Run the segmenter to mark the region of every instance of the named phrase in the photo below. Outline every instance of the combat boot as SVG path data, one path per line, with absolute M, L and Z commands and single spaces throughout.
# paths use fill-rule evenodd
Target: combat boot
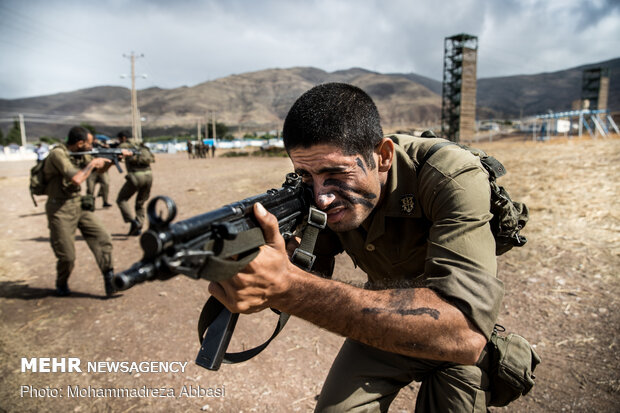
M 67 281 L 62 282 L 58 281 L 56 282 L 56 286 L 55 295 L 56 295 L 60 297 L 69 296 L 71 292 L 69 288 L 68 289 Z
M 105 289 L 106 295 L 107 297 L 111 297 L 116 291 L 116 289 L 113 283 L 113 275 L 114 273 L 112 269 L 103 274 Z
M 138 221 L 134 219 L 130 221 L 130 229 L 128 233 L 129 236 L 139 236 L 141 233 L 141 226 L 138 222 Z

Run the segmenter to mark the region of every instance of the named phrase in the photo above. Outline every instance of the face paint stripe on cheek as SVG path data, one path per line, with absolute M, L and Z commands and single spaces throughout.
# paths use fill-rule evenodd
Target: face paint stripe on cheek
M 371 210 L 374 206 L 374 204 L 366 199 L 358 197 L 354 197 L 350 196 L 350 195 L 338 190 L 334 191 L 334 192 L 347 202 L 352 205 L 358 204 L 363 206 Z
M 366 176 L 367 174 L 367 172 L 363 162 L 362 161 L 359 157 L 355 159 L 357 164 L 364 173 Z
M 325 179 L 323 186 L 334 186 L 344 191 L 351 192 L 358 194 L 362 196 L 367 199 L 374 199 L 377 197 L 376 194 L 372 193 L 356 188 L 350 186 L 345 183 L 335 179 Z

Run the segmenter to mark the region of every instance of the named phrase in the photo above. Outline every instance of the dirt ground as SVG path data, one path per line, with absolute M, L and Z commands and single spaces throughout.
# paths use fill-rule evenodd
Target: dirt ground
M 180 276 L 168 281 L 144 283 L 107 301 L 95 260 L 80 235 L 76 235 L 77 263 L 69 283 L 74 295 L 63 298 L 54 297 L 55 261 L 50 245 L 42 196 L 38 207 L 34 207 L 27 190 L 29 162 L 0 162 L 0 233 L 0 411 L 15 412 L 71 411 L 76 412 L 208 411 L 215 412 L 311 412 L 324 379 L 343 339 L 294 317 L 264 353 L 247 363 L 223 366 L 217 373 L 208 371 L 192 363 L 199 347 L 195 326 L 202 306 L 208 297 L 207 283 Z M 612 412 L 620 410 L 619 300 L 620 238 L 619 186 L 620 178 L 620 138 L 605 139 L 556 139 L 543 143 L 515 138 L 475 144 L 503 161 L 509 173 L 500 181 L 515 199 L 523 201 L 530 207 L 531 220 L 523 233 L 530 239 L 526 246 L 500 257 L 498 277 L 505 283 L 506 294 L 499 322 L 510 331 L 523 335 L 534 344 L 543 361 L 536 371 L 537 383 L 531 393 L 505 408 L 490 411 L 531 412 Z M 179 220 L 279 186 L 292 167 L 286 158 L 224 158 L 188 160 L 184 153 L 157 155 L 152 195 L 165 194 L 177 201 Z M 124 270 L 142 256 L 138 238 L 125 236 L 127 229 L 116 206 L 95 211 L 113 236 L 115 270 Z M 267 312 L 241 317 L 233 339 L 232 349 L 248 348 L 269 336 L 277 318 L 275 314 Z M 184 372 L 86 372 L 87 362 L 142 361 L 187 362 Z M 80 358 L 82 372 L 50 373 L 22 372 L 22 357 Z M 88 388 L 162 389 L 162 393 L 174 391 L 174 397 L 99 397 L 86 393 Z M 416 383 L 402 389 L 389 411 L 414 412 Z M 363 279 L 345 256 L 338 258 L 336 277 L 349 282 Z M 111 168 L 111 202 L 122 185 L 123 177 Z

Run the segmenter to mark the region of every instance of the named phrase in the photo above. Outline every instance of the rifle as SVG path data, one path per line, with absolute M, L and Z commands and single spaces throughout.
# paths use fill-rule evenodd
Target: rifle
M 325 224 L 326 214 L 310 207 L 312 196 L 311 189 L 301 183 L 301 176 L 289 172 L 281 188 L 275 189 L 175 223 L 170 223 L 176 217 L 176 205 L 173 200 L 165 196 L 157 196 L 148 203 L 149 229 L 139 238 L 144 254 L 143 258 L 125 271 L 114 275 L 113 281 L 117 290 L 125 290 L 145 281 L 166 280 L 178 274 L 183 274 L 194 279 L 205 279 L 211 281 L 222 281 L 235 275 L 257 256 L 259 247 L 265 243 L 262 230 L 253 213 L 253 205 L 259 202 L 277 218 L 280 232 L 285 239 L 290 239 L 308 216 L 308 222 L 316 235 Z M 196 360 L 197 364 L 210 370 L 218 370 L 222 362 L 233 363 L 247 360 L 262 351 L 283 327 L 289 316 L 282 313 L 275 332 L 267 342 L 253 349 L 240 353 L 225 353 L 239 315 L 230 313 L 215 297 L 210 297 L 203 309 L 199 324 L 199 338 L 202 344 Z M 298 256 L 298 261 L 310 269 L 315 257 L 311 254 L 316 238 L 315 234 L 309 253 L 307 243 L 301 242 L 305 249 L 298 248 L 293 257 Z M 162 213 L 158 214 L 157 203 L 163 203 Z
M 114 163 L 120 173 L 124 173 L 120 166 L 119 161 L 123 153 L 123 149 L 119 148 L 108 148 L 96 147 L 89 151 L 81 152 L 69 152 L 69 155 L 76 156 L 91 155 L 95 157 L 99 157 L 109 159 Z M 125 150 L 130 152 L 134 155 L 140 154 L 140 151 L 136 149 L 125 148 Z

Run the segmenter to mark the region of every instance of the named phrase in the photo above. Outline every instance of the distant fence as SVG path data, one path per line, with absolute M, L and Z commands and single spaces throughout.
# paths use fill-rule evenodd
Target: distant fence
M 18 161 L 29 160 L 34 161 L 37 159 L 37 155 L 34 152 L 34 146 L 28 145 L 26 147 L 22 146 L 12 145 L 8 145 L 10 146 L 1 147 L 0 154 L 0 161 Z
M 12 144 L 4 147 L 0 146 L 0 161 L 9 161 L 36 160 L 38 155 L 34 152 L 36 146 L 29 144 L 25 146 L 20 146 Z M 216 141 L 216 148 L 221 149 L 241 149 L 247 147 L 263 147 L 270 146 L 283 147 L 283 143 L 281 139 L 262 140 L 258 139 L 250 140 L 233 140 L 229 141 L 221 140 Z M 187 145 L 186 141 L 180 142 L 174 141 L 156 142 L 149 142 L 145 143 L 154 153 L 166 153 L 173 154 L 179 152 L 183 152 L 187 150 Z M 212 139 L 204 144 L 213 144 Z

